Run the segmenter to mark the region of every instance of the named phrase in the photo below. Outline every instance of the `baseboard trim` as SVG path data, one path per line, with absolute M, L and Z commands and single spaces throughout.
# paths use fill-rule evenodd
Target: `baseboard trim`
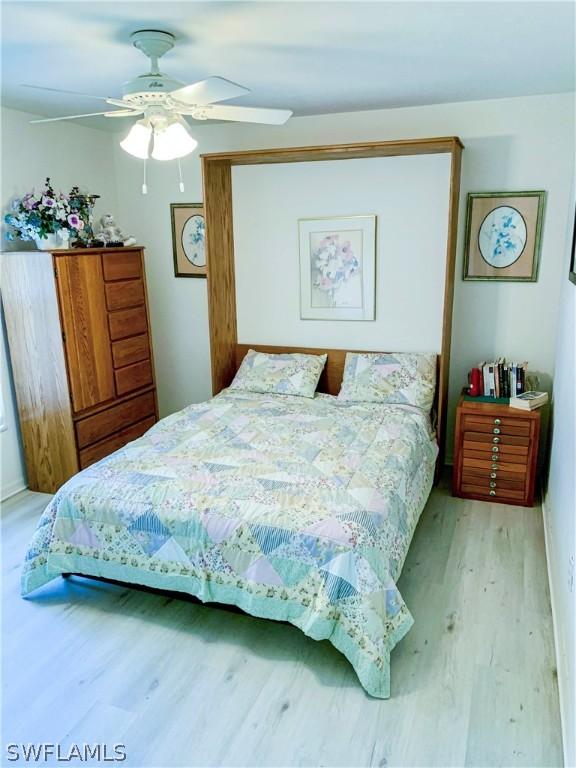
M 26 483 L 22 480 L 18 480 L 2 488 L 0 502 L 4 502 L 13 496 L 22 491 L 27 489 Z
M 568 670 L 564 669 L 564 653 L 561 645 L 560 636 L 558 632 L 556 590 L 550 567 L 553 557 L 551 540 L 549 532 L 549 517 L 547 511 L 544 494 L 542 494 L 542 509 L 547 573 L 549 586 L 555 651 L 556 659 L 558 689 L 564 762 L 564 766 L 570 766 L 570 756 L 568 752 L 567 727 L 569 727 L 568 716 L 566 709 L 566 697 L 564 683 L 568 676 Z

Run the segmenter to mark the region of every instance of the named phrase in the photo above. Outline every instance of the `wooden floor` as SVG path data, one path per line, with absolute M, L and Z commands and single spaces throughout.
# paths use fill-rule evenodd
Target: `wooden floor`
M 546 572 L 541 511 L 452 499 L 444 489 L 435 489 L 421 519 L 399 584 L 416 624 L 392 654 L 392 698 L 386 701 L 372 699 L 364 693 L 347 661 L 326 642 L 316 644 L 294 628 L 180 600 L 77 578 L 56 580 L 25 601 L 19 597 L 20 564 L 38 516 L 49 497 L 25 492 L 6 503 L 3 510 L 4 600 L 3 627 L 3 752 L 8 742 L 105 743 L 125 743 L 128 766 L 554 766 L 562 765 L 560 725 L 552 627 Z

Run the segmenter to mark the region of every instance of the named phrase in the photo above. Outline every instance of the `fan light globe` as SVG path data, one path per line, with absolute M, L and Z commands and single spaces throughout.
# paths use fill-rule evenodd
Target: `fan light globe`
M 149 147 L 152 134 L 152 128 L 147 122 L 140 120 L 133 125 L 128 134 L 120 143 L 120 146 L 128 153 L 138 158 L 145 159 L 149 158 Z
M 166 127 L 159 128 L 155 126 L 154 131 L 154 139 L 152 153 L 152 158 L 162 161 L 167 161 L 177 159 L 185 156 L 194 151 L 197 146 L 197 141 L 192 137 L 184 124 L 179 121 L 174 121 Z

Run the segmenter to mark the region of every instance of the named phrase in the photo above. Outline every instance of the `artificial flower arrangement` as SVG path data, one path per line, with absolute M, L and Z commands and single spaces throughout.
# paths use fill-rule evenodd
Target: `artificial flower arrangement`
M 85 203 L 85 198 L 79 194 L 76 186 L 69 195 L 61 192 L 56 194 L 47 177 L 44 191 L 38 195 L 32 191 L 12 202 L 12 213 L 5 215 L 5 222 L 13 228 L 16 232 L 8 231 L 5 236 L 9 240 L 14 240 L 16 236 L 25 241 L 36 241 L 38 247 L 43 247 L 43 243 L 50 242 L 53 248 L 55 242 L 59 241 L 66 247 L 70 239 L 82 238 L 82 232 L 89 221 L 89 210 Z

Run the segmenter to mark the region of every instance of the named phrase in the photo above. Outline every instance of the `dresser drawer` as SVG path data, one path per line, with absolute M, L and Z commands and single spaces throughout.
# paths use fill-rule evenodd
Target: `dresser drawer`
M 131 278 L 138 278 L 142 276 L 142 271 L 141 256 L 140 252 L 127 252 L 104 253 L 102 256 L 102 264 L 104 280 L 109 281 L 130 279 Z
M 123 395 L 152 383 L 153 378 L 152 373 L 152 369 L 150 360 L 146 360 L 115 370 L 114 374 L 116 385 L 116 390 L 119 397 Z
M 522 471 L 510 471 L 502 469 L 502 465 L 491 465 L 488 467 L 478 467 L 465 465 L 463 468 L 462 476 L 471 478 L 476 477 L 491 480 L 511 480 L 522 485 L 525 483 L 526 473 L 526 468 Z
M 463 443 L 463 448 L 464 452 L 471 451 L 478 453 L 497 454 L 507 458 L 514 457 L 518 457 L 525 462 L 529 452 L 529 446 L 503 445 L 495 445 L 488 443 L 484 443 L 467 440 L 465 439 Z
M 106 301 L 108 310 L 117 310 L 144 304 L 145 299 L 144 286 L 142 280 L 138 279 L 137 280 L 119 281 L 105 284 Z
M 148 392 L 78 421 L 75 426 L 78 444 L 79 448 L 83 448 L 148 417 L 155 414 L 154 392 Z
M 136 308 L 121 310 L 109 313 L 108 317 L 110 336 L 111 341 L 115 341 L 122 338 L 138 335 L 147 331 L 147 319 L 145 307 L 141 306 Z
M 516 479 L 508 479 L 500 477 L 498 472 L 494 472 L 481 475 L 477 475 L 470 471 L 464 471 L 462 475 L 462 483 L 484 487 L 488 493 L 492 489 L 501 489 L 499 488 L 518 490 L 524 491 L 526 485 L 525 478 L 521 477 Z
M 112 343 L 112 355 L 114 368 L 120 368 L 149 358 L 150 354 L 149 342 L 147 333 L 142 335 L 131 337 L 121 340 Z
M 80 459 L 80 468 L 82 469 L 107 456 L 125 445 L 141 436 L 156 423 L 155 417 L 148 418 L 121 431 L 106 439 L 92 445 L 80 451 L 79 455 Z

